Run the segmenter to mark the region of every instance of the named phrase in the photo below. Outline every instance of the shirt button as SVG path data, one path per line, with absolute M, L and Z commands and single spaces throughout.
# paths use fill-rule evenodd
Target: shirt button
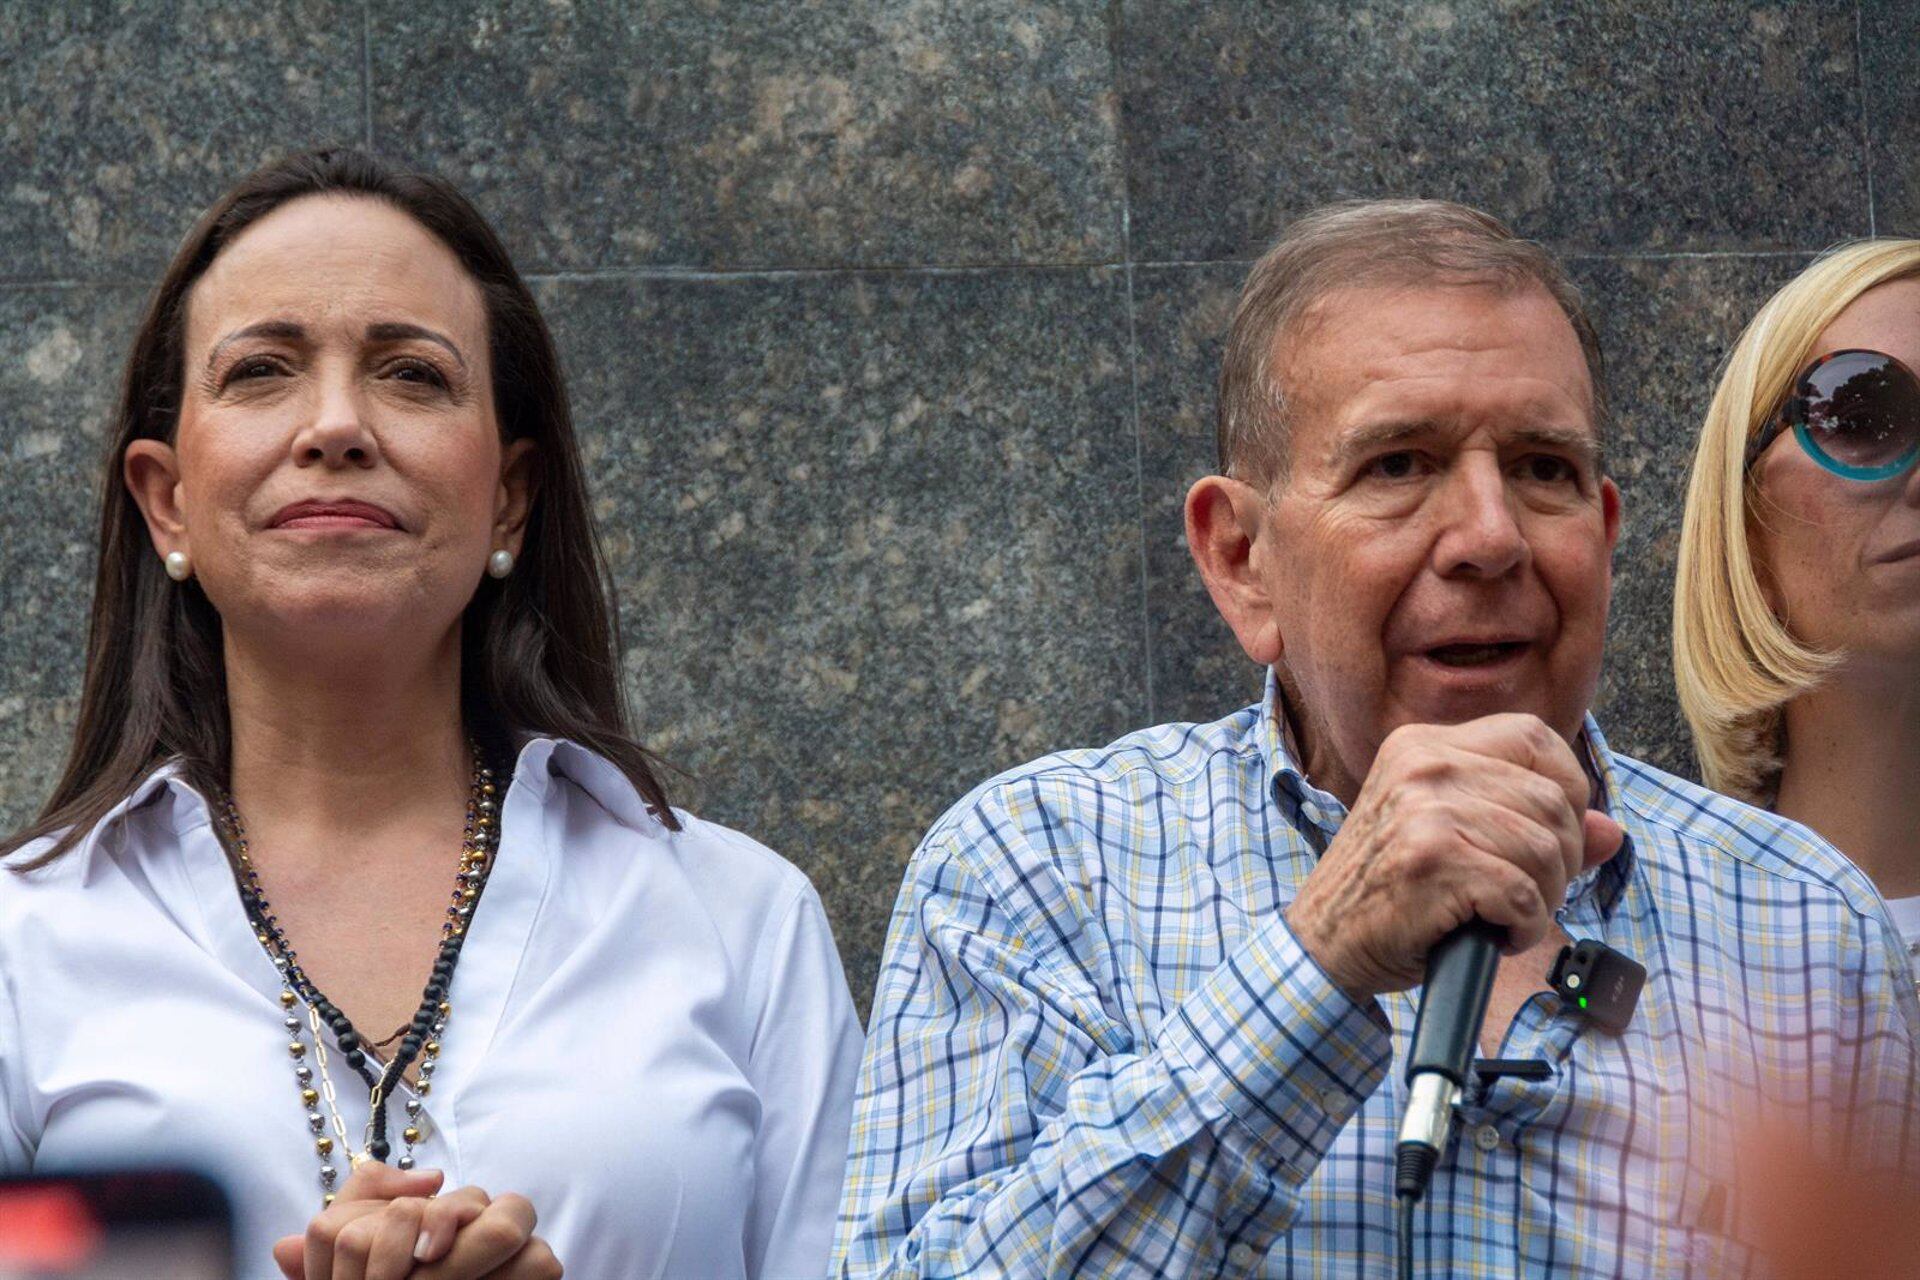
M 1501 1139 L 1498 1129 L 1490 1123 L 1485 1123 L 1477 1127 L 1473 1134 L 1473 1139 L 1477 1147 L 1482 1151 L 1491 1152 L 1499 1146 Z
M 1331 1114 L 1337 1113 L 1346 1107 L 1349 1095 L 1344 1091 L 1336 1087 L 1328 1087 L 1320 1092 L 1319 1099 L 1324 1110 Z
M 1228 1251 L 1228 1261 L 1235 1269 L 1247 1269 L 1252 1267 L 1256 1261 L 1256 1256 L 1253 1248 L 1243 1242 L 1239 1242 L 1232 1245 Z

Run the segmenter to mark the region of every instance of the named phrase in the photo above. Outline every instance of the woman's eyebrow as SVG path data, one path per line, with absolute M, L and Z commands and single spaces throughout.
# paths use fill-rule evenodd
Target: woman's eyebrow
M 432 342 L 448 350 L 464 371 L 468 365 L 457 345 L 449 338 L 438 332 L 419 325 L 403 322 L 380 322 L 369 325 L 365 333 L 370 341 L 383 342 L 416 339 Z
M 368 341 L 387 342 L 414 339 L 430 341 L 445 348 L 465 370 L 467 363 L 457 344 L 443 334 L 420 325 L 403 322 L 380 322 L 369 325 L 366 331 Z M 210 368 L 221 351 L 234 342 L 250 338 L 270 338 L 298 342 L 307 336 L 304 327 L 296 322 L 282 319 L 262 321 L 234 330 L 220 339 L 210 350 L 207 363 Z
M 306 335 L 305 328 L 296 322 L 288 320 L 268 320 L 255 323 L 230 332 L 212 346 L 206 362 L 211 367 L 221 351 L 234 342 L 248 338 L 263 337 L 292 341 L 304 339 Z

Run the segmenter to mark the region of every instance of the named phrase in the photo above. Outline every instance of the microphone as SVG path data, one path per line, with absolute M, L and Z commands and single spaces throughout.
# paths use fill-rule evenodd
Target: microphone
M 1410 1095 L 1396 1151 L 1396 1195 L 1409 1205 L 1424 1195 L 1448 1135 L 1454 1106 L 1466 1084 L 1491 991 L 1503 930 L 1475 918 L 1446 935 L 1430 949 L 1407 1069 Z

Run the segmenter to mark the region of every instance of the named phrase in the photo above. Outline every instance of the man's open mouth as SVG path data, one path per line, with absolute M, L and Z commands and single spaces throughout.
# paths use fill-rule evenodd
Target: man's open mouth
M 1526 641 L 1448 644 L 1427 650 L 1426 655 L 1433 660 L 1449 667 L 1468 668 L 1494 665 L 1517 655 L 1527 647 Z

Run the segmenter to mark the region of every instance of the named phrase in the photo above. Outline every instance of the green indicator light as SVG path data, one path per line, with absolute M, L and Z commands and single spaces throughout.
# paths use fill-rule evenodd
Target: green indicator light
M 1582 1009 L 1588 1008 L 1589 1004 L 1588 998 L 1583 996 L 1578 998 L 1579 1007 Z

